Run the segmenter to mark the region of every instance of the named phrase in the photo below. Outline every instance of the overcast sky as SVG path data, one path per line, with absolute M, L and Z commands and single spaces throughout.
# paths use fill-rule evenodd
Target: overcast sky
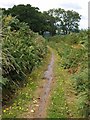
M 81 15 L 82 15 L 82 18 L 80 22 L 80 28 L 88 28 L 88 3 L 90 0 L 0 0 L 0 7 L 3 8 L 9 8 L 13 6 L 13 5 L 24 4 L 30 4 L 34 7 L 38 7 L 41 11 L 46 11 L 53 8 L 62 8 L 66 10 L 73 10 L 77 12 Z

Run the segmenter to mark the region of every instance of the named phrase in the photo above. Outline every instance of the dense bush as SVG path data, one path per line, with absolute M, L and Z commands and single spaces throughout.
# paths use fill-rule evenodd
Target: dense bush
M 19 20 L 14 17 L 8 16 L 4 16 L 2 22 L 3 23 L 2 30 L 2 50 L 2 71 L 3 79 L 2 77 L 3 93 L 3 101 L 8 98 L 8 99 L 11 97 L 7 97 L 7 94 L 10 95 L 10 93 L 15 91 L 15 90 L 18 86 L 22 86 L 25 82 L 26 74 L 31 73 L 33 69 L 39 65 L 44 57 L 46 53 L 47 48 L 46 45 L 44 38 L 43 38 L 36 33 L 35 33 L 31 31 L 26 23 L 23 23 L 19 22 Z
M 87 117 L 90 115 L 89 107 L 90 108 L 88 96 L 89 96 L 89 88 L 88 71 L 88 34 L 90 34 L 90 31 L 84 30 L 83 31 L 79 31 L 81 32 L 76 34 L 71 33 L 70 35 L 62 36 L 56 36 L 50 39 L 49 42 L 53 48 L 54 47 L 57 50 L 59 55 L 60 55 L 61 59 L 60 63 L 61 67 L 62 67 L 68 71 L 71 76 L 71 78 L 73 81 L 73 85 L 77 92 L 77 98 L 78 98 L 77 100 L 78 112 L 82 115 L 80 116 Z

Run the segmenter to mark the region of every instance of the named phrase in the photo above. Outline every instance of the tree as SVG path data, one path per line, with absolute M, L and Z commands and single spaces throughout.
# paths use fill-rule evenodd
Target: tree
M 48 11 L 44 11 L 43 13 L 39 11 L 39 8 L 35 7 L 33 7 L 29 4 L 25 5 L 21 4 L 19 5 L 15 5 L 11 8 L 7 9 L 9 10 L 4 10 L 4 14 L 8 15 L 11 14 L 12 16 L 16 16 L 20 21 L 20 22 L 24 22 L 28 23 L 28 24 L 30 28 L 31 29 L 35 32 L 39 32 L 38 33 L 43 35 L 44 30 L 45 31 L 48 31 L 52 34 L 50 35 L 55 35 L 56 33 L 56 29 L 61 32 L 63 32 L 63 34 L 67 34 L 71 32 L 78 32 L 79 30 L 79 22 L 81 18 L 81 16 L 76 12 L 72 10 L 73 11 L 67 10 L 69 11 L 65 11 L 65 10 L 60 8 L 56 9 L 51 9 Z
M 79 22 L 81 18 L 81 16 L 76 12 L 72 10 L 73 11 L 68 10 L 68 11 L 63 10 L 65 9 L 58 8 L 60 9 L 51 9 L 48 11 L 49 15 L 53 16 L 55 19 L 57 28 L 63 31 L 64 34 L 67 34 L 71 32 L 78 32 L 79 30 Z
M 44 31 L 48 31 L 52 34 L 50 35 L 55 35 L 56 32 L 55 19 L 52 15 L 48 15 L 50 14 L 46 11 L 44 11 L 43 14 L 45 24 L 44 29 Z
M 35 7 L 33 7 L 29 4 L 25 5 L 21 4 L 20 5 L 16 5 L 18 6 L 14 5 L 13 8 L 9 8 L 9 9 L 4 11 L 4 14 L 8 14 L 7 15 L 11 14 L 13 17 L 16 16 L 16 18 L 20 20 L 20 22 L 24 22 L 28 23 L 29 27 L 35 32 L 40 32 L 41 31 L 42 21 L 42 14 L 43 13 L 39 12 L 39 8 Z
M 31 29 L 35 32 L 38 32 L 39 34 L 43 34 L 44 31 L 49 31 L 53 36 L 55 33 L 56 28 L 54 24 L 55 22 L 55 18 L 47 13 L 48 12 L 43 12 L 43 13 L 39 11 L 39 8 L 35 7 L 33 7 L 29 4 L 25 5 L 21 4 L 19 5 L 14 5 L 13 8 L 9 8 L 8 10 L 4 10 L 4 14 L 8 14 L 7 15 L 11 14 L 14 18 L 15 15 L 17 19 L 18 18 L 21 22 L 25 22 L 28 23 L 28 24 L 30 28 Z

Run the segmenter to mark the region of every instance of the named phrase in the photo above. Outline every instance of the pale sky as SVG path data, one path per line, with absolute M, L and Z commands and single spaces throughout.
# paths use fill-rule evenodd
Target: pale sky
M 66 10 L 73 10 L 77 12 L 81 15 L 82 15 L 82 18 L 80 22 L 80 28 L 88 28 L 88 4 L 89 0 L 0 0 L 0 7 L 3 8 L 9 8 L 14 6 L 12 5 L 25 4 L 30 4 L 34 7 L 38 7 L 40 10 L 41 11 L 46 11 L 53 8 L 62 8 Z

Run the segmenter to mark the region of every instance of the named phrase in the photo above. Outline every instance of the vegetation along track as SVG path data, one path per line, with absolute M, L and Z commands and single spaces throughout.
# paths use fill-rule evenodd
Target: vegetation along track
M 55 57 L 53 51 L 51 52 L 51 56 L 50 60 L 51 58 L 49 65 L 48 63 L 48 68 L 47 69 L 44 73 L 44 75 L 43 79 L 44 83 L 40 85 L 39 86 L 35 92 L 35 97 L 33 98 L 33 102 L 30 106 L 29 111 L 22 116 L 25 118 L 45 118 L 46 116 L 46 111 L 49 101 L 49 99 L 51 88 L 53 81 L 53 73 L 54 59 Z
M 37 19 L 38 17 L 41 24 L 40 18 L 42 19 L 44 24 L 42 25 L 32 22 L 31 23 L 31 19 L 29 15 L 30 20 L 26 18 L 28 20 L 23 21 L 23 20 L 18 21 L 18 17 L 12 17 L 9 13 L 11 12 L 3 10 L 7 15 L 3 16 L 2 23 L 3 23 L 2 30 L 3 35 L 2 36 L 2 75 L 2 81 L 0 77 L 0 84 L 2 84 L 3 91 L 2 92 L 2 103 L 3 107 L 2 108 L 3 118 L 17 118 L 15 117 L 23 118 L 23 116 L 26 118 L 34 117 L 33 118 L 40 117 L 44 118 L 48 116 L 51 118 L 82 117 L 86 117 L 90 116 L 90 100 L 88 100 L 89 93 L 88 92 L 89 85 L 88 78 L 88 36 L 90 33 L 90 31 L 84 30 L 78 30 L 79 25 L 78 22 L 80 18 L 79 14 L 73 11 L 65 11 L 61 9 L 57 9 L 53 11 L 53 9 L 47 12 L 50 13 L 53 12 L 57 14 L 56 18 L 59 20 L 58 12 L 62 15 L 67 13 L 67 22 L 71 20 L 72 22 L 72 18 L 76 17 L 74 21 L 76 27 L 71 30 L 63 29 L 63 35 L 58 35 L 51 37 L 50 36 L 47 42 L 43 37 L 38 34 L 39 33 L 42 34 L 48 28 L 52 35 L 55 35 L 54 31 L 55 32 L 58 27 L 58 25 L 55 30 L 55 22 L 52 17 L 48 14 L 43 14 L 39 12 L 41 15 L 38 14 L 38 11 L 35 11 L 36 14 L 35 16 L 32 20 L 35 20 L 37 14 Z M 51 53 L 51 58 L 47 57 L 47 44 L 54 49 L 50 49 Z M 23 7 L 28 10 L 35 10 L 29 5 Z M 59 22 L 61 27 L 60 32 L 63 28 L 64 17 L 61 26 L 61 22 L 57 21 L 56 22 Z M 46 23 L 47 20 L 54 22 L 51 25 L 50 22 Z M 44 58 L 49 58 L 45 63 Z M 52 85 L 55 85 L 52 90 L 51 91 Z M 20 4 L 18 7 L 14 6 L 17 8 L 21 7 Z M 13 100 L 14 95 L 17 97 Z M 32 31 L 37 31 L 38 33 L 35 33 Z M 10 104 L 12 99 L 13 99 L 12 104 Z M 31 30 L 28 28 L 35 28 Z M 47 112 L 48 107 L 49 107 L 49 111 Z M 11 13 L 16 9 L 13 9 Z M 51 95 L 51 101 L 49 98 Z M 54 82 L 56 84 L 51 84 Z M 21 112 L 26 112 L 24 114 Z M 37 27 L 39 30 L 36 30 Z M 29 20 L 29 24 L 27 24 Z M 36 26 L 39 25 L 40 27 Z

